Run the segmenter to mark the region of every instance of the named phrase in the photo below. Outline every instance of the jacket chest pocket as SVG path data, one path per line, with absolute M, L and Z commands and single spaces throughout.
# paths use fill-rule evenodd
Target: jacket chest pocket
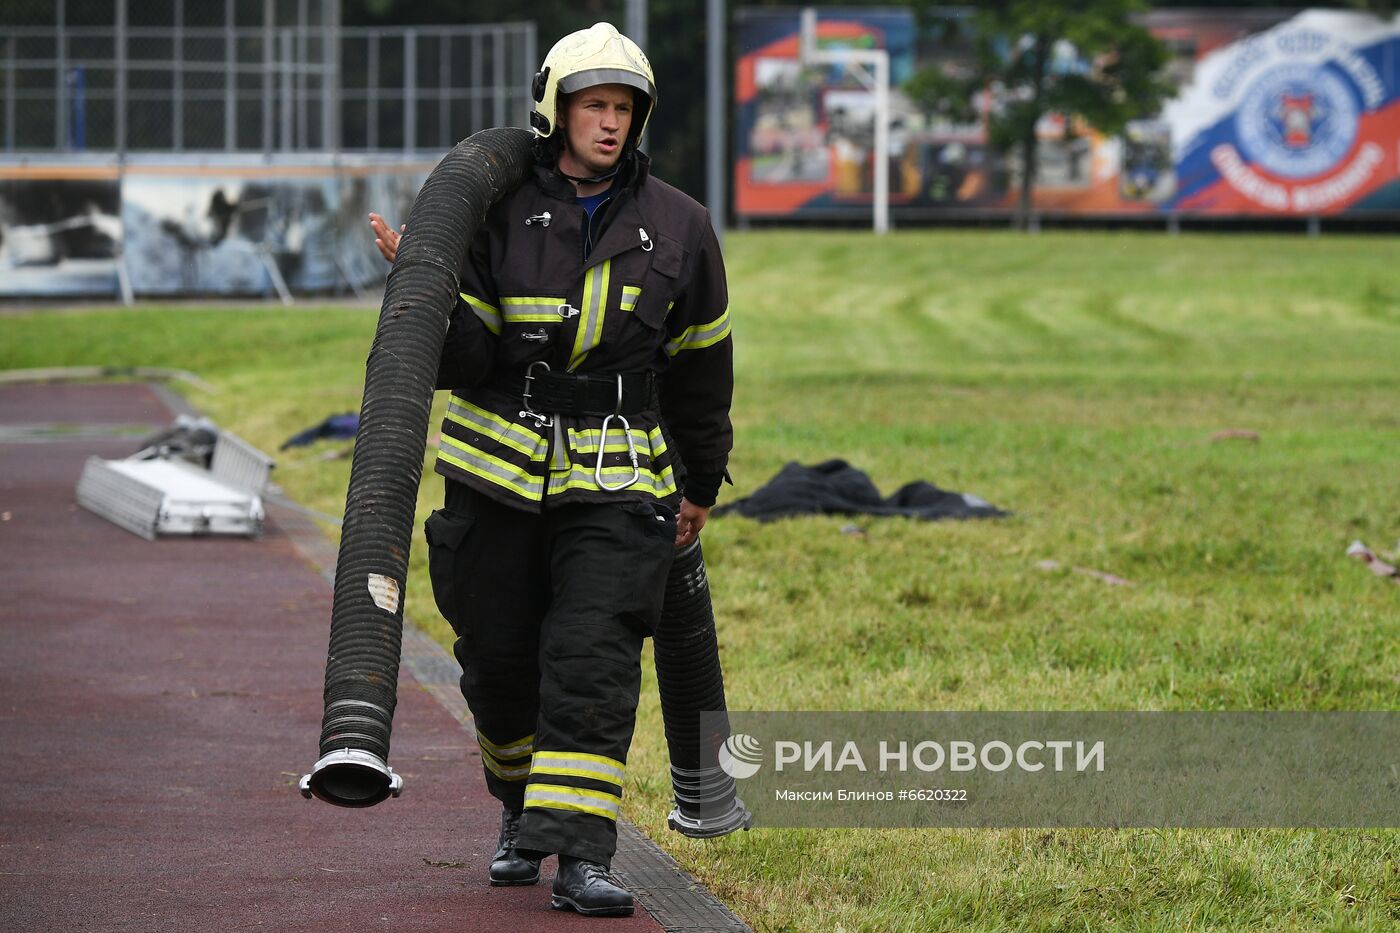
M 653 249 L 641 253 L 651 259 L 637 283 L 628 278 L 623 286 L 622 309 L 633 313 L 637 319 L 650 328 L 659 330 L 664 327 L 666 316 L 681 290 L 681 275 L 686 254 L 680 243 L 660 233 L 655 239 Z
M 579 314 L 578 309 L 571 306 L 565 297 L 539 294 L 524 296 L 506 296 L 501 298 L 501 310 L 503 325 L 502 338 L 511 356 L 522 358 L 535 358 L 558 342 L 563 324 Z

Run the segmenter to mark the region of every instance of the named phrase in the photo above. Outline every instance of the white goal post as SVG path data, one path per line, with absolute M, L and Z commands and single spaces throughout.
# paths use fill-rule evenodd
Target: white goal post
M 804 64 L 835 64 L 844 66 L 863 84 L 873 92 L 874 104 L 873 229 L 876 234 L 883 234 L 889 231 L 889 124 L 890 120 L 889 89 L 890 72 L 888 51 L 884 49 L 859 50 L 849 49 L 824 51 L 817 48 L 817 13 L 813 7 L 802 9 L 799 60 Z

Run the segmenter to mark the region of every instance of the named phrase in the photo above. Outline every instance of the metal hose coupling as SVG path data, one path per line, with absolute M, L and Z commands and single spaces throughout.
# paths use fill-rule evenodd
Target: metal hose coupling
M 691 771 L 672 766 L 671 770 L 676 806 L 668 815 L 667 824 L 669 828 L 691 838 L 713 838 L 752 827 L 753 816 L 736 792 L 734 779 L 717 767 Z
M 711 838 L 751 827 L 753 817 L 736 794 L 734 779 L 710 763 L 715 760 L 713 753 L 729 736 L 727 715 L 711 723 L 711 732 L 702 736 L 701 713 L 727 710 L 717 642 L 716 626 L 701 545 L 698 538 L 676 555 L 668 578 L 662 614 L 654 636 L 654 654 L 666 736 L 671 760 L 671 772 L 676 806 L 668 816 L 668 827 L 692 838 Z
M 302 796 L 308 799 L 315 798 L 340 806 L 354 808 L 373 806 L 391 796 L 397 798 L 402 792 L 403 780 L 382 758 L 370 752 L 347 748 L 326 754 L 315 763 L 311 772 L 300 779 L 299 788 Z

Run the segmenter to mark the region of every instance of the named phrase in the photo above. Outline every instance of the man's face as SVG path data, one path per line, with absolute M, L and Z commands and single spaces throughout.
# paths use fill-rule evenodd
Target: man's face
M 618 161 L 630 132 L 634 108 L 633 89 L 622 84 L 606 84 L 589 87 L 569 95 L 562 116 L 566 146 L 560 157 L 560 169 L 567 174 L 589 178 L 610 171 Z

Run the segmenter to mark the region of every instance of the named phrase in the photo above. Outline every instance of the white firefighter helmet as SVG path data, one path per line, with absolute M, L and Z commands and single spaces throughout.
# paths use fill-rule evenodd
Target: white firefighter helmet
M 602 84 L 620 84 L 639 90 L 627 144 L 629 148 L 635 148 L 648 122 L 656 97 L 653 73 L 647 57 L 632 40 L 622 35 L 610 23 L 600 22 L 587 29 L 576 31 L 562 38 L 550 49 L 532 83 L 533 110 L 529 121 L 537 137 L 548 138 L 555 132 L 558 96 Z

